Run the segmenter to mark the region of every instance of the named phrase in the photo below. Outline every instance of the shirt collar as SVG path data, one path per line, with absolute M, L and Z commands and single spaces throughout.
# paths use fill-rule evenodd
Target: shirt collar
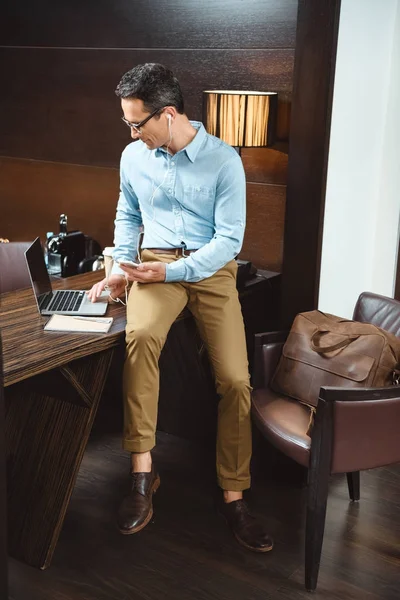
M 185 150 L 188 157 L 193 164 L 203 143 L 207 133 L 202 123 L 197 121 L 190 121 L 191 125 L 196 129 L 197 129 L 197 133 L 191 142 L 186 146 Z
M 197 129 L 197 133 L 191 142 L 183 149 L 179 152 L 185 152 L 192 163 L 194 162 L 202 145 L 207 133 L 202 123 L 197 121 L 190 121 L 191 125 L 196 129 Z M 166 153 L 166 149 L 161 148 L 156 149 L 156 154 L 162 153 Z

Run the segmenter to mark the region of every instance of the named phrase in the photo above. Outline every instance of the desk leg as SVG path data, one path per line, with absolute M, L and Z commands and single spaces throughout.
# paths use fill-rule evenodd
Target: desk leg
M 8 487 L 9 552 L 12 556 L 44 570 L 50 564 L 89 436 L 111 362 L 113 350 L 109 350 L 76 360 L 64 367 L 47 372 L 6 388 L 6 432 Z
M 6 481 L 5 458 L 4 414 L 4 396 L 2 376 L 2 357 L 1 336 L 0 338 L 0 598 L 8 598 L 8 568 L 6 519 Z

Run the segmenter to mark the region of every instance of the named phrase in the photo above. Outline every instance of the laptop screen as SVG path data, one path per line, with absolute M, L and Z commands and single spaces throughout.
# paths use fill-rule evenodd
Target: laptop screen
M 32 284 L 33 289 L 39 308 L 44 297 L 47 294 L 52 291 L 50 279 L 46 266 L 42 249 L 39 237 L 34 240 L 32 244 L 25 252 L 26 261 Z

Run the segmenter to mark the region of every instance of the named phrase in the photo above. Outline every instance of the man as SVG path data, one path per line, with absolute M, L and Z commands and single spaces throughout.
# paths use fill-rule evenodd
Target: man
M 236 286 L 237 267 L 234 258 L 241 249 L 245 226 L 245 176 L 240 158 L 234 149 L 215 137 L 208 135 L 201 123 L 190 121 L 184 112 L 183 96 L 178 81 L 169 69 L 159 64 L 150 63 L 137 66 L 123 76 L 116 90 L 120 98 L 125 122 L 135 143 L 129 144 L 122 154 L 120 173 L 120 192 L 115 223 L 115 263 L 108 284 L 114 298 L 123 297 L 127 280 L 133 282 L 127 305 L 126 356 L 124 371 L 124 448 L 131 453 L 131 492 L 123 501 L 118 512 L 118 527 L 123 534 L 136 533 L 146 526 L 153 514 L 152 495 L 161 483 L 150 456 L 155 443 L 159 382 L 158 360 L 171 325 L 186 305 L 192 313 L 209 353 L 219 395 L 217 449 L 217 480 L 222 490 L 220 508 L 238 541 L 251 551 L 264 552 L 272 549 L 272 540 L 250 513 L 243 499 L 243 490 L 250 487 L 249 467 L 251 454 L 250 389 L 243 321 Z M 105 286 L 105 279 L 91 289 L 90 296 L 94 302 Z M 138 267 L 120 264 L 128 260 L 141 262 Z M 140 245 L 139 237 L 143 225 L 144 235 Z

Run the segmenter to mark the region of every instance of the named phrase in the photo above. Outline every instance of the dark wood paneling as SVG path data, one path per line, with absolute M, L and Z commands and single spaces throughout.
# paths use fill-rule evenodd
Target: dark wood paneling
M 136 64 L 148 61 L 162 62 L 171 67 L 181 81 L 186 101 L 186 112 L 190 118 L 202 120 L 202 90 L 209 88 L 259 89 L 289 93 L 292 86 L 293 50 L 249 50 L 245 52 L 231 50 L 199 51 L 124 50 L 118 51 L 104 50 L 0 49 L 1 79 L 8 82 L 0 96 L 0 109 L 4 117 L 0 123 L 0 155 L 104 166 L 117 166 L 122 148 L 129 142 L 129 132 L 119 118 L 121 111 L 114 90 L 122 74 Z M 281 129 L 284 135 L 288 104 L 283 103 Z
M 67 212 L 71 228 L 80 229 L 104 245 L 111 245 L 118 184 L 118 172 L 104 169 L 93 170 L 70 165 L 86 165 L 117 168 L 122 150 L 130 140 L 128 131 L 119 120 L 121 109 L 113 92 L 122 74 L 137 64 L 145 62 L 161 62 L 172 68 L 181 82 L 189 118 L 200 120 L 202 116 L 202 90 L 210 88 L 257 89 L 279 92 L 279 104 L 277 126 L 277 139 L 287 141 L 289 135 L 295 35 L 298 0 L 203 0 L 134 0 L 89 0 L 85 2 L 40 0 L 33 4 L 25 0 L 17 3 L 6 0 L 0 25 L 0 75 L 6 83 L 0 97 L 0 111 L 7 117 L 0 120 L 0 156 L 55 162 L 0 162 L 0 201 L 4 207 L 0 235 L 7 235 L 13 240 L 27 239 L 57 228 L 58 216 L 62 211 Z M 280 269 L 283 228 L 275 193 L 272 188 L 260 187 L 256 192 L 248 188 L 248 221 L 244 252 L 259 266 Z M 286 185 L 287 156 L 276 149 L 247 149 L 242 152 L 248 182 Z M 264 213 L 269 220 L 264 225 L 260 220 Z M 71 163 L 63 168 L 56 163 Z
M 3 45 L 42 46 L 140 48 L 282 48 L 294 46 L 296 20 L 297 0 L 229 0 L 173 0 L 112 0 L 88 0 L 84 2 L 63 0 L 18 1 L 7 0 L 3 4 L 3 13 L 8 17 L 1 20 L 0 37 Z
M 286 185 L 287 175 L 288 154 L 269 148 L 243 148 L 241 151 L 241 157 L 245 169 L 247 182 L 262 183 Z
M 4 399 L 3 376 L 2 347 L 1 332 L 0 335 L 0 598 L 4 599 L 8 598 L 7 585 L 8 574 L 7 555 L 7 544 L 6 496 L 6 470 L 5 466 L 6 456 L 4 425 Z
M 277 140 L 287 140 L 289 136 L 290 131 L 291 109 L 291 92 L 279 91 L 278 102 L 278 110 L 276 128 L 276 134 Z M 291 78 L 293 77 L 293 73 L 291 73 Z
M 242 251 L 239 255 L 241 259 L 252 260 L 256 266 L 270 270 L 280 272 L 282 265 L 282 248 L 285 208 L 286 187 L 257 184 L 247 184 L 247 207 L 246 230 Z
M 95 239 L 104 247 L 112 245 L 115 213 L 119 187 L 119 174 L 116 169 L 112 169 L 4 158 L 0 158 L 0 194 L 1 210 L 0 237 L 6 237 L 12 241 L 33 240 L 38 234 L 44 240 L 47 231 L 58 231 L 59 214 L 64 213 L 68 215 L 69 228 L 81 230 Z
M 283 319 L 286 324 L 290 324 L 297 313 L 316 308 L 318 301 L 321 245 L 325 200 L 326 180 L 332 100 L 340 6 L 340 0 L 300 0 L 297 30 L 289 157 L 283 266 Z
M 59 214 L 63 212 L 68 215 L 70 228 L 81 230 L 95 239 L 104 247 L 112 245 L 116 204 L 118 196 L 119 175 L 117 169 L 112 169 L 6 158 L 0 158 L 0 196 L 2 203 L 2 214 L 0 237 L 6 237 L 12 241 L 33 240 L 38 234 L 44 239 L 46 232 L 57 230 Z M 277 271 L 281 271 L 283 227 L 285 206 L 285 186 L 251 184 L 247 185 L 247 223 L 245 240 L 241 258 L 252 259 L 257 266 Z M 266 177 L 273 177 L 273 159 L 267 161 Z M 250 173 L 258 173 L 257 165 L 245 158 L 245 164 L 249 165 Z M 280 156 L 281 153 L 271 150 L 265 152 Z M 277 177 L 281 177 L 282 170 L 277 169 Z M 256 158 L 258 153 L 265 150 L 255 150 Z M 264 165 L 260 165 L 259 172 L 263 171 Z M 275 159 L 281 164 L 282 158 Z

